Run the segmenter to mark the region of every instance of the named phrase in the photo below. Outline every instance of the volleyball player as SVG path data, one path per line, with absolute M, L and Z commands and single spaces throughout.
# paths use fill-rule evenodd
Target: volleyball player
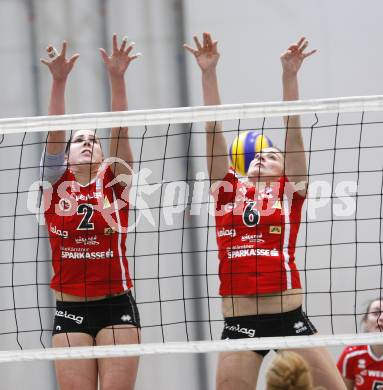
M 309 368 L 304 359 L 296 353 L 289 351 L 284 351 L 277 354 L 273 359 L 266 373 L 266 390 L 326 390 L 321 387 L 314 387 L 311 373 Z
M 346 347 L 342 353 L 338 361 L 338 368 L 342 375 L 347 388 L 350 390 L 354 389 L 363 390 L 378 390 L 383 389 L 383 343 L 376 345 L 363 345 Z M 362 327 L 364 332 L 383 332 L 383 299 L 378 298 L 371 301 L 368 305 L 362 320 Z
M 222 305 L 225 322 L 221 339 L 233 339 L 251 337 L 314 335 L 316 330 L 302 310 L 303 296 L 298 272 L 294 260 L 295 247 L 301 215 L 301 209 L 305 199 L 307 187 L 307 169 L 299 116 L 293 116 L 285 119 L 286 129 L 285 153 L 274 147 L 264 149 L 256 155 L 249 168 L 247 180 L 243 182 L 238 179 L 234 171 L 229 168 L 228 150 L 221 123 L 207 122 L 206 127 L 207 147 L 206 152 L 209 175 L 212 183 L 212 192 L 216 202 L 216 225 L 219 259 L 220 293 L 223 298 Z M 268 351 L 226 352 L 220 354 L 217 373 L 217 389 L 224 390 L 233 389 L 238 390 L 255 388 L 261 362 Z M 187 50 L 193 54 L 202 72 L 204 105 L 220 105 L 216 68 L 219 58 L 217 44 L 208 33 L 204 33 L 202 43 L 194 36 L 195 46 L 183 45 Z M 322 385 L 331 390 L 344 389 L 344 384 L 328 351 L 321 348 L 295 350 L 310 364 L 315 385 Z M 304 60 L 316 51 L 305 52 L 308 45 L 305 37 L 296 42 L 281 57 L 282 67 L 283 97 L 285 101 L 298 100 L 298 85 L 297 74 Z
M 118 175 L 131 173 L 132 157 L 127 128 L 113 128 L 110 134 L 109 155 L 119 159 L 109 166 L 104 163 L 104 155 L 100 141 L 93 130 L 80 130 L 73 133 L 66 147 L 66 131 L 49 131 L 41 168 L 43 179 L 52 183 L 52 191 L 45 190 L 46 211 L 45 216 L 52 251 L 53 273 L 51 284 L 57 301 L 52 340 L 54 347 L 67 347 L 139 343 L 140 322 L 137 307 L 130 290 L 132 286 L 125 254 L 125 246 L 129 206 L 126 193 L 129 189 L 124 182 L 117 182 Z M 133 389 L 138 368 L 138 357 L 56 361 L 55 366 L 60 390 Z M 111 111 L 127 110 L 127 99 L 124 78 L 127 68 L 138 55 L 132 55 L 133 44 L 129 45 L 126 38 L 119 44 L 114 34 L 112 55 L 108 55 L 103 48 L 99 50 L 106 67 L 111 87 Z M 48 59 L 41 60 L 48 68 L 52 77 L 52 84 L 49 105 L 49 115 L 65 115 L 65 90 L 68 77 L 79 55 L 66 58 L 67 43 L 63 42 L 60 54 L 51 46 L 47 49 Z

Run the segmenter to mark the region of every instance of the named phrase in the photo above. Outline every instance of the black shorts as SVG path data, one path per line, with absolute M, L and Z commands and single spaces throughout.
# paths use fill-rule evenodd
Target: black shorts
M 101 329 L 114 325 L 132 325 L 140 329 L 140 319 L 136 303 L 130 291 L 125 294 L 106 298 L 101 300 L 84 302 L 73 302 L 57 301 L 54 323 L 52 334 L 80 332 L 88 334 L 95 338 L 97 334 Z
M 289 312 L 274 314 L 256 315 L 232 317 L 226 317 L 225 320 L 221 339 L 236 339 L 260 337 L 280 337 L 287 336 L 310 335 L 317 333 L 316 329 L 302 309 L 302 307 L 301 307 Z M 269 350 L 258 350 L 253 352 L 255 352 L 265 357 Z

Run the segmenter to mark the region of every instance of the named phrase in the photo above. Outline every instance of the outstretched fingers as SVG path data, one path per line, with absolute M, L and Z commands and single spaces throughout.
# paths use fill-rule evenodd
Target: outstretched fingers
M 218 53 L 217 44 L 218 46 L 218 41 L 213 41 L 212 46 L 212 47 L 214 54 L 217 54 Z
M 135 42 L 131 42 L 129 46 L 128 46 L 124 52 L 127 55 L 131 54 L 130 53 L 133 49 L 135 45 Z
M 193 39 L 195 43 L 198 50 L 202 50 L 202 46 L 197 36 L 193 36 Z
M 197 55 L 198 51 L 189 45 L 187 44 L 183 44 L 183 47 L 188 51 L 194 55 Z
M 109 58 L 108 54 L 106 53 L 105 49 L 101 48 L 99 48 L 100 53 L 102 58 L 104 62 L 104 63 L 108 63 L 107 62 Z
M 316 52 L 317 52 L 317 49 L 312 50 L 306 53 L 304 52 L 307 48 L 309 43 L 307 39 L 305 37 L 301 37 L 297 42 L 289 46 L 288 49 L 285 54 L 289 55 L 298 54 L 304 59 L 312 55 Z
M 70 64 L 71 65 L 73 66 L 75 62 L 76 62 L 80 55 L 77 53 L 73 55 L 72 56 L 68 61 Z
M 303 45 L 306 40 L 306 39 L 305 37 L 301 37 L 295 45 L 299 48 Z
M 141 56 L 143 54 L 139 52 L 140 53 L 136 53 L 135 55 L 130 56 L 130 60 L 134 60 Z
M 306 58 L 312 55 L 317 52 L 317 49 L 315 49 L 307 53 L 303 53 L 303 58 Z
M 113 53 L 116 53 L 118 50 L 117 36 L 118 35 L 114 33 L 112 39 Z
M 59 56 L 66 58 L 67 46 L 67 42 L 65 41 L 63 41 L 62 46 L 61 52 L 60 52 Z
M 120 48 L 120 52 L 123 53 L 127 44 L 128 40 L 128 37 L 125 36 L 122 41 L 121 47 Z
M 203 35 L 204 42 L 204 46 L 210 48 L 213 46 L 213 41 L 211 37 L 210 33 L 204 32 Z

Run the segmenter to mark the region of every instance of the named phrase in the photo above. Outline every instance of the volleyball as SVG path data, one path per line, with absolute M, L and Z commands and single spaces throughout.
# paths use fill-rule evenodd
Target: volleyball
M 229 152 L 232 165 L 236 171 L 242 175 L 242 176 L 246 176 L 249 166 L 251 162 L 254 158 L 256 153 L 260 152 L 262 149 L 273 146 L 271 140 L 266 136 L 261 133 L 254 131 L 249 130 L 241 133 L 235 138 L 230 147 L 230 151 Z

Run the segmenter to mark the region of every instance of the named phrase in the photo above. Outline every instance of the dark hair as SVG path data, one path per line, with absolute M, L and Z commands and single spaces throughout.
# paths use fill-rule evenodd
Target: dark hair
M 68 155 L 69 153 L 70 148 L 72 140 L 72 139 L 74 132 L 71 132 L 70 138 L 68 140 L 65 147 L 65 154 Z M 95 133 L 95 138 L 96 138 L 100 139 L 99 138 Z
M 365 313 L 364 311 L 362 319 L 361 321 L 362 323 L 366 321 L 369 314 L 370 314 L 370 310 L 373 303 L 377 301 L 383 301 L 383 296 L 379 297 L 377 297 L 369 301 L 366 308 Z

